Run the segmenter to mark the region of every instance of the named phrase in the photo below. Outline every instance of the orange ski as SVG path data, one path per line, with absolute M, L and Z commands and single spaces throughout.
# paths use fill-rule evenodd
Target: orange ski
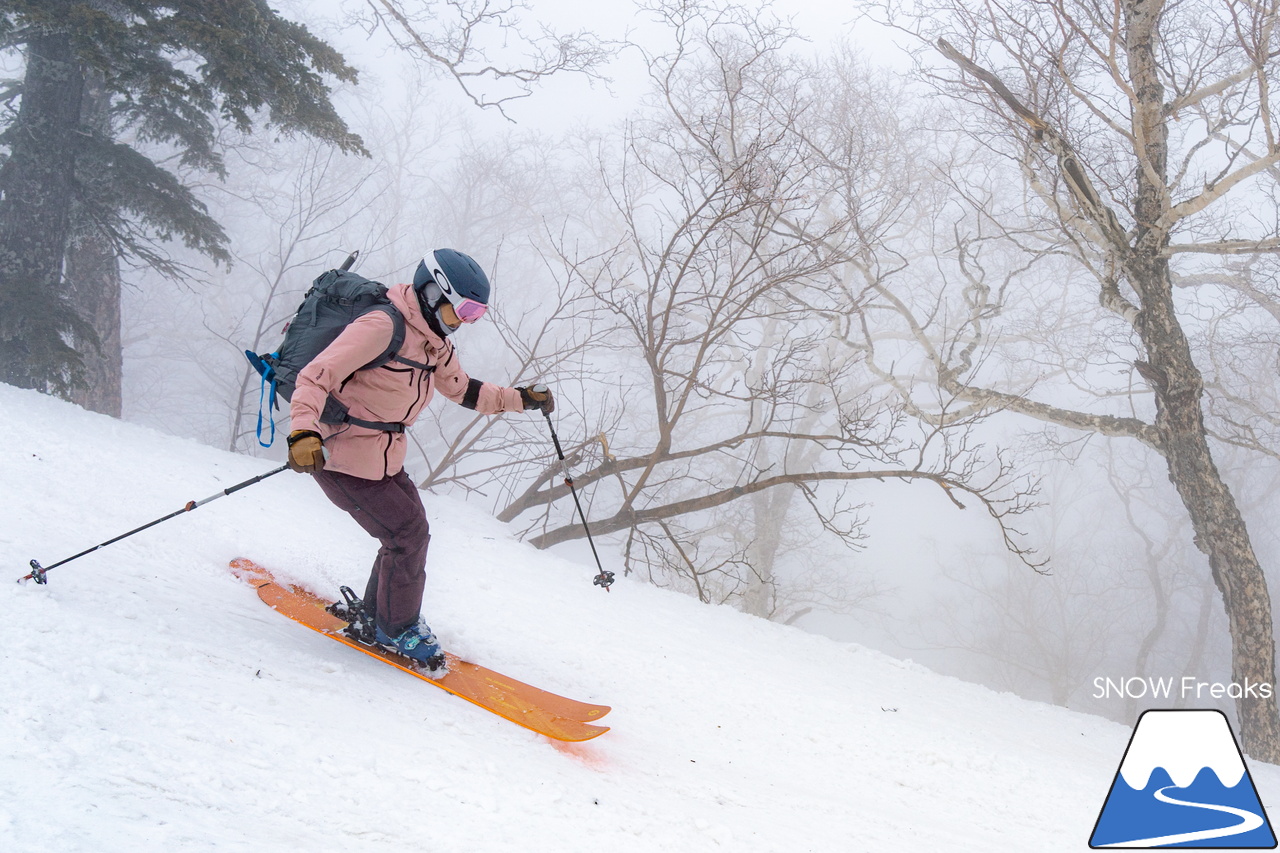
M 573 742 L 586 741 L 607 732 L 610 728 L 591 724 L 609 712 L 611 707 L 580 702 L 534 687 L 446 653 L 449 674 L 436 680 L 417 670 L 401 656 L 356 642 L 341 633 L 347 623 L 324 610 L 329 603 L 304 589 L 278 582 L 268 570 L 245 558 L 238 558 L 229 564 L 235 574 L 255 587 L 260 598 L 278 612 L 328 637 L 369 655 L 531 730 L 557 740 Z

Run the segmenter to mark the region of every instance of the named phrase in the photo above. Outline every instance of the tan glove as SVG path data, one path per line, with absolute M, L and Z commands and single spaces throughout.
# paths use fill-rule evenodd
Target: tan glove
M 322 471 L 324 467 L 324 452 L 321 438 L 318 433 L 308 430 L 294 430 L 288 438 L 289 454 L 288 464 L 293 471 L 301 473 L 316 473 Z
M 517 388 L 521 395 L 524 410 L 540 409 L 546 414 L 551 414 L 555 408 L 554 398 L 551 391 L 546 385 L 539 384 L 527 388 L 523 387 Z

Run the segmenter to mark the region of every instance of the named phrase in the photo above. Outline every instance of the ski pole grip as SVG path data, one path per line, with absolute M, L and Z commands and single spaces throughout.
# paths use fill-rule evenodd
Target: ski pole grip
M 550 413 L 547 407 L 547 400 L 549 399 L 550 393 L 548 386 L 542 382 L 531 386 L 527 389 L 530 397 L 534 400 L 538 402 L 538 406 L 550 426 L 551 420 Z M 554 438 L 554 429 L 551 430 Z M 556 441 L 558 447 L 558 439 Z

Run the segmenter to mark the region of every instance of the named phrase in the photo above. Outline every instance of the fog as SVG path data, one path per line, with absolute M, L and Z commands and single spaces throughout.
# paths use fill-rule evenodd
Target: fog
M 345 54 L 362 78 L 335 89 L 335 103 L 370 155 L 345 154 L 303 136 L 222 128 L 226 180 L 174 165 L 229 234 L 229 265 L 171 244 L 186 273 L 177 284 L 138 264 L 123 269 L 124 418 L 218 447 L 281 461 L 288 412 L 276 412 L 277 442 L 265 449 L 257 436 L 261 387 L 241 351 L 269 352 L 312 279 L 359 249 L 358 273 L 390 284 L 407 280 L 425 251 L 448 246 L 473 254 L 494 281 L 493 311 L 456 338 L 469 374 L 506 385 L 548 382 L 560 403 L 555 417 L 608 570 L 843 640 L 861 642 L 1003 691 L 1130 721 L 1144 708 L 1191 703 L 1240 712 L 1231 698 L 1098 696 L 1097 679 L 1152 676 L 1229 683 L 1240 676 L 1223 598 L 1150 425 L 1170 410 L 1145 366 L 1156 361 L 1129 304 L 1143 305 L 1144 291 L 1109 267 L 1104 221 L 1064 164 L 1077 154 L 1098 194 L 1135 234 L 1133 158 L 1112 118 L 1129 107 L 1082 58 L 1076 79 L 1096 103 L 1091 115 L 1068 87 L 1031 88 L 1035 76 L 1009 42 L 974 54 L 1011 79 L 1015 94 L 1060 124 L 1072 157 L 1042 147 L 1060 137 L 1037 130 L 931 47 L 940 30 L 893 7 L 779 3 L 767 8 L 669 3 L 642 10 L 534 0 L 511 28 L 476 33 L 499 63 L 543 25 L 591 33 L 600 53 L 586 73 L 557 72 L 499 108 L 475 104 L 515 90 L 478 77 L 469 93 L 360 2 L 277 4 Z M 1272 581 L 1280 554 L 1273 508 L 1280 481 L 1277 384 L 1280 302 L 1275 259 L 1277 166 L 1242 176 L 1229 197 L 1189 216 L 1173 242 L 1250 241 L 1263 251 L 1169 254 L 1176 314 L 1204 381 L 1204 420 L 1214 461 L 1247 524 L 1250 546 Z M 495 514 L 536 543 L 591 562 L 541 417 L 483 418 L 438 398 L 413 430 L 407 469 L 423 488 L 462 497 Z M 1254 95 L 1239 95 L 1236 120 L 1219 121 L 1190 103 L 1171 141 L 1173 198 L 1187 199 L 1269 148 L 1240 127 L 1273 120 Z

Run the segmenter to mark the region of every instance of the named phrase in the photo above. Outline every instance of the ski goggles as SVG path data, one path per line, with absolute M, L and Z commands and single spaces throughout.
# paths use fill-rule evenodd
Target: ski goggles
M 467 298 L 462 298 L 455 301 L 451 298 L 450 302 L 459 320 L 465 323 L 473 323 L 479 320 L 487 311 L 487 306 L 483 303 Z

